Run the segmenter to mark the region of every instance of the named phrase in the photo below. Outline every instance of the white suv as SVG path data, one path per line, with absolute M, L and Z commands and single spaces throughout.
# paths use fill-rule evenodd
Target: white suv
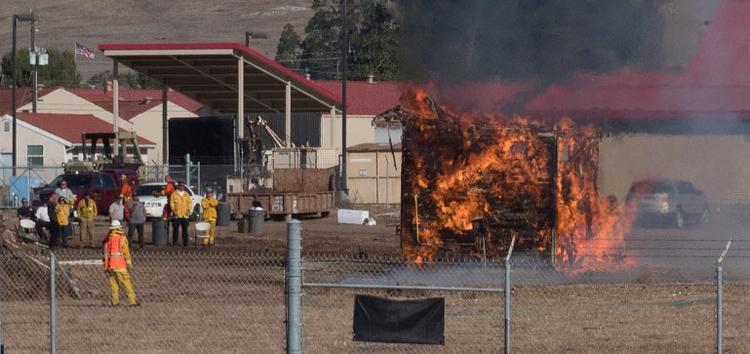
M 140 185 L 134 193 L 145 206 L 147 218 L 151 218 L 162 217 L 164 208 L 167 203 L 167 197 L 162 195 L 157 196 L 153 195 L 162 191 L 167 184 L 163 182 L 157 182 L 155 183 L 145 183 Z M 203 198 L 202 196 L 194 194 L 192 190 L 187 186 L 185 186 L 185 191 L 190 195 L 192 202 L 192 208 L 191 219 L 196 220 L 199 216 L 201 212 L 201 202 Z

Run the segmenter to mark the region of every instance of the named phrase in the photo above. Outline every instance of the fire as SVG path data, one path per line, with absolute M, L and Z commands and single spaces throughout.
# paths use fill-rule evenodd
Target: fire
M 581 270 L 604 268 L 630 263 L 612 254 L 613 250 L 621 246 L 634 218 L 634 213 L 610 198 L 601 198 L 597 189 L 598 157 L 598 134 L 592 126 L 577 127 L 572 121 L 565 119 L 552 126 L 517 116 L 457 114 L 434 104 L 423 90 L 412 89 L 403 98 L 404 106 L 415 115 L 405 123 L 404 144 L 404 198 L 402 202 L 402 248 L 405 258 L 419 264 L 442 256 L 459 256 L 468 245 L 477 244 L 469 253 L 474 258 L 498 258 L 505 254 L 511 237 L 518 234 L 520 247 L 546 252 L 568 269 Z

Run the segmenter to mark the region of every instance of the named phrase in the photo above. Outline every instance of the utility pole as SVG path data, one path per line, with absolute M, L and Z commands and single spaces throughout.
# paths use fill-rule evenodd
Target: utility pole
M 16 52 L 17 48 L 17 22 L 29 22 L 34 21 L 34 16 L 32 12 L 28 14 L 19 15 L 15 14 L 12 17 L 12 52 L 11 56 L 12 74 L 12 96 L 11 100 L 12 118 L 12 175 L 16 177 L 17 157 L 17 99 L 16 101 L 18 80 L 17 81 L 18 73 Z
M 348 38 L 347 13 L 347 0 L 341 0 L 342 44 L 341 62 L 342 94 L 342 154 L 341 185 L 342 199 L 346 199 L 348 195 L 347 178 L 347 81 L 348 45 L 349 47 Z
M 31 31 L 30 35 L 31 41 L 30 58 L 33 54 L 34 58 L 34 63 L 32 69 L 32 78 L 33 82 L 32 95 L 32 112 L 37 113 L 38 87 L 38 73 L 39 57 L 35 43 L 35 34 L 36 30 L 35 23 L 35 18 L 32 17 L 31 24 Z
M 16 176 L 17 158 L 17 104 L 16 98 L 17 82 L 17 60 L 16 56 L 17 42 L 17 22 L 18 16 L 14 15 L 12 19 L 12 52 L 11 56 L 12 74 L 12 90 L 11 94 L 12 122 L 12 176 Z

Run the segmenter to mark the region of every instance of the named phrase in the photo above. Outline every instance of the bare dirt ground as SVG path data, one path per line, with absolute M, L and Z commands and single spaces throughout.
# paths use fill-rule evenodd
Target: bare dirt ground
M 212 248 L 176 246 L 158 247 L 148 244 L 145 250 L 134 250 L 133 278 L 141 307 L 109 307 L 108 288 L 96 249 L 77 249 L 77 236 L 71 241 L 72 249 L 59 251 L 59 258 L 80 291 L 81 299 L 74 298 L 67 282 L 58 275 L 57 342 L 61 353 L 98 352 L 123 353 L 193 353 L 216 352 L 266 353 L 284 352 L 285 307 L 283 277 L 286 223 L 268 221 L 263 235 L 238 234 L 235 225 L 220 228 L 216 247 Z M 512 304 L 512 349 L 524 353 L 700 353 L 713 351 L 715 339 L 715 288 L 709 278 L 645 277 L 589 282 L 547 270 L 516 268 L 517 279 L 537 274 L 542 281 L 513 283 Z M 306 288 L 303 303 L 303 349 L 310 353 L 467 353 L 493 353 L 501 351 L 503 343 L 503 294 L 466 292 L 458 293 L 415 291 L 356 290 Z M 353 300 L 355 294 L 379 295 L 397 299 L 441 296 L 446 298 L 445 346 L 360 343 L 351 341 Z M 3 337 L 9 352 L 32 353 L 47 352 L 49 337 L 49 312 L 45 271 L 36 265 L 10 257 L 1 258 L 0 279 L 15 279 L 11 284 L 4 280 L 2 291 Z M 303 252 L 335 254 L 345 257 L 398 257 L 399 245 L 392 222 L 397 209 L 373 210 L 378 226 L 337 225 L 334 218 L 303 220 Z M 672 247 L 676 255 L 682 248 L 712 256 L 727 232 L 742 229 L 737 215 L 717 213 L 712 224 L 681 230 L 659 229 L 636 229 L 630 237 L 636 240 L 655 239 L 656 247 L 639 240 L 628 244 L 640 248 Z M 735 275 L 725 286 L 725 346 L 728 352 L 750 352 L 747 324 L 750 320 L 750 285 L 741 274 L 747 269 L 744 264 L 726 271 Z M 684 261 L 712 273 L 712 265 L 707 256 Z M 348 274 L 348 269 L 326 268 L 332 277 Z M 106 221 L 97 221 L 98 237 L 104 237 Z M 19 281 L 34 284 L 22 291 L 17 287 Z M 735 258 L 741 258 L 743 248 L 739 246 Z M 150 241 L 150 227 L 145 238 Z

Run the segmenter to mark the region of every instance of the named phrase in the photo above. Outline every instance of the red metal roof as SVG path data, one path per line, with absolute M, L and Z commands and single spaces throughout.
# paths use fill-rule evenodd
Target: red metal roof
M 161 105 L 161 89 L 120 89 L 119 92 L 120 99 L 119 104 L 119 116 L 124 119 L 129 120 L 157 106 Z M 66 90 L 110 112 L 113 112 L 112 103 L 112 92 L 106 92 L 100 89 L 76 88 L 67 88 Z M 193 113 L 197 113 L 203 105 L 176 91 L 170 90 L 168 93 L 168 100 L 173 103 L 178 105 Z
M 74 114 L 31 113 L 22 112 L 17 114 L 18 119 L 56 136 L 75 144 L 80 144 L 82 133 L 87 132 L 93 133 L 100 132 L 111 132 L 113 129 L 113 125 L 89 114 L 80 115 Z M 154 142 L 139 136 L 138 140 L 139 144 L 146 145 L 154 145 Z M 119 131 L 125 131 L 123 128 Z
M 340 105 L 341 101 L 339 95 L 331 92 L 325 88 L 311 81 L 307 80 L 298 74 L 271 59 L 247 47 L 240 43 L 233 43 L 229 42 L 223 43 L 141 43 L 119 44 L 100 44 L 97 48 L 101 51 L 138 51 L 161 50 L 199 50 L 222 49 L 229 49 L 240 53 L 257 65 L 279 77 L 288 80 L 298 87 L 305 89 L 327 101 L 330 101 L 331 104 Z M 113 58 L 124 61 L 126 59 L 113 56 Z
M 347 81 L 347 114 L 358 115 L 376 115 L 394 107 L 400 103 L 401 91 L 401 83 L 393 81 L 389 81 L 369 83 L 366 81 Z M 329 91 L 341 93 L 341 81 L 327 80 L 313 81 Z

